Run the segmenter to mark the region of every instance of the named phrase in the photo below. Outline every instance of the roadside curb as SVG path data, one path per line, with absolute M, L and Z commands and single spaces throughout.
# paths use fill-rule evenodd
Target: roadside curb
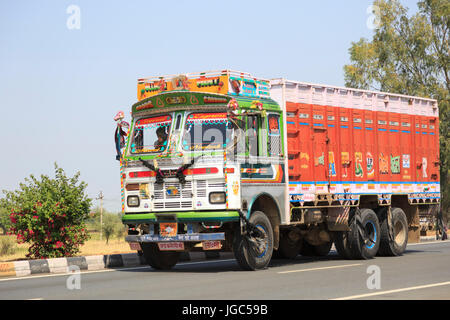
M 74 271 L 83 270 L 91 271 L 93 270 L 112 269 L 126 267 L 148 266 L 143 256 L 140 256 L 136 253 L 126 253 L 124 254 L 100 255 L 62 258 L 58 258 L 34 260 L 28 260 L 0 263 L 0 277 L 14 276 L 19 277 L 47 273 L 54 274 L 69 273 Z M 234 259 L 233 253 L 225 252 L 219 252 L 208 251 L 204 252 L 185 252 L 181 253 L 179 262 L 189 262 L 225 259 Z
M 435 241 L 437 240 L 436 237 L 437 236 L 420 236 L 420 242 L 426 242 Z

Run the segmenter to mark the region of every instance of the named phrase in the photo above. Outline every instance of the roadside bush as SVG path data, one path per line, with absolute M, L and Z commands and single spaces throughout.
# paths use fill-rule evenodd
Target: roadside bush
M 20 189 L 12 192 L 6 191 L 6 202 L 10 211 L 11 233 L 16 235 L 18 243 L 31 243 L 26 256 L 30 258 L 48 258 L 72 256 L 79 252 L 79 248 L 88 238 L 85 221 L 88 216 L 91 200 L 85 194 L 86 183 L 82 182 L 78 183 L 79 172 L 72 178 L 66 177 L 64 171 L 55 164 L 55 180 L 41 174 L 40 181 L 32 175 L 24 180 L 28 183 L 20 183 Z

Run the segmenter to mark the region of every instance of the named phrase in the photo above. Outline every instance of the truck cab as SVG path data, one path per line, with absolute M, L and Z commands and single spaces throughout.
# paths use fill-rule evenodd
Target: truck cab
M 126 240 L 142 253 L 150 266 L 161 269 L 171 268 L 177 261 L 181 252 L 204 250 L 232 251 L 241 256 L 237 259 L 245 269 L 258 269 L 267 266 L 273 251 L 274 237 L 282 220 L 286 194 L 285 163 L 283 133 L 283 113 L 278 103 L 270 98 L 267 80 L 251 78 L 248 74 L 226 71 L 143 79 L 138 82 L 138 102 L 132 106 L 132 119 L 121 161 L 123 222 L 130 229 Z M 248 258 L 248 251 L 257 248 L 258 254 Z M 251 219 L 255 211 L 259 211 L 256 225 Z M 245 235 L 252 233 L 254 242 L 249 244 Z

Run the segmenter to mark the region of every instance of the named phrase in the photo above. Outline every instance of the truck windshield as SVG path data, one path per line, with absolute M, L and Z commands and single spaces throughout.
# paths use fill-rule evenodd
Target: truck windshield
M 192 113 L 187 116 L 184 133 L 182 139 L 182 149 L 186 151 L 195 151 L 218 150 L 223 149 L 228 142 L 229 138 L 231 135 L 231 125 L 227 120 L 227 113 Z
M 136 121 L 134 128 L 131 146 L 131 153 L 153 153 L 162 152 L 167 149 L 168 138 L 172 121 L 172 117 L 168 115 L 144 118 L 143 118 Z

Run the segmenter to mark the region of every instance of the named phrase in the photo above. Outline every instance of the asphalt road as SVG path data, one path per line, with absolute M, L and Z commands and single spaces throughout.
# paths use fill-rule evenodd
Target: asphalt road
M 261 299 L 278 300 L 369 299 L 450 300 L 450 241 L 408 245 L 405 255 L 398 257 L 377 257 L 371 260 L 343 260 L 333 251 L 325 258 L 312 258 L 299 256 L 294 260 L 273 260 L 268 269 L 255 272 L 241 271 L 234 259 L 228 260 L 181 263 L 170 271 L 156 271 L 149 267 L 126 268 L 113 270 L 85 271 L 80 274 L 80 289 L 73 287 L 77 282 L 67 274 L 57 275 L 40 275 L 18 278 L 0 278 L 0 299 L 34 299 L 38 300 L 57 299 L 85 299 L 89 300 L 108 299 L 219 300 L 257 300 Z M 68 279 L 72 288 L 68 289 Z

